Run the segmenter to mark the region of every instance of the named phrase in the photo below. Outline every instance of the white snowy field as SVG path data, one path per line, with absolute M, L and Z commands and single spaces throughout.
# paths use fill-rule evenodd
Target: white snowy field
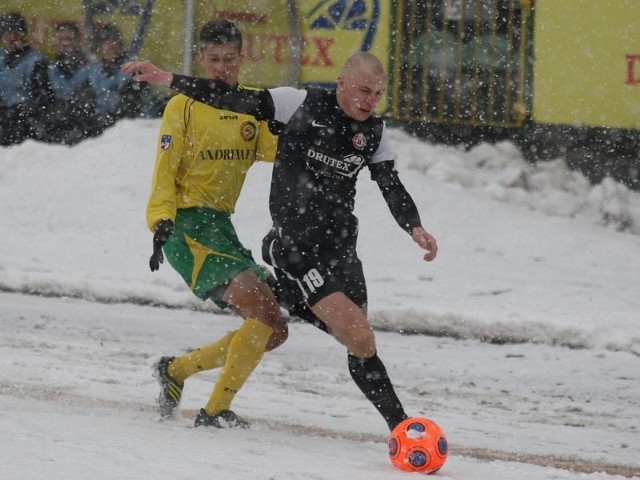
M 179 353 L 207 342 L 238 325 L 239 320 L 195 299 L 167 264 L 153 274 L 147 269 L 152 240 L 143 220 L 160 121 L 123 121 L 100 137 L 71 148 L 30 142 L 0 150 L 0 225 L 4 247 L 0 252 L 0 443 L 3 479 L 156 479 L 171 478 L 368 480 L 416 477 L 393 468 L 386 458 L 386 425 L 349 379 L 344 351 L 335 341 L 308 325 L 292 324 L 289 342 L 266 357 L 237 397 L 233 408 L 252 422 L 251 430 L 215 431 L 190 428 L 196 410 L 205 403 L 216 375 L 205 372 L 186 384 L 182 419 L 159 423 L 155 409 L 157 387 L 148 367 L 160 356 Z M 640 272 L 640 195 L 609 181 L 593 188 L 581 175 L 568 171 L 560 160 L 530 167 L 511 144 L 483 145 L 468 151 L 427 144 L 392 130 L 400 174 L 419 207 L 425 226 L 439 241 L 439 257 L 432 263 L 421 262 L 421 250 L 396 226 L 367 171 L 360 176 L 357 209 L 361 222 L 360 251 L 368 278 L 371 320 L 378 329 L 378 348 L 409 414 L 431 417 L 445 429 L 451 446 L 450 458 L 436 477 L 456 479 L 611 479 L 640 477 Z M 260 240 L 269 227 L 267 200 L 270 166 L 253 167 L 234 218 L 239 234 L 259 260 Z

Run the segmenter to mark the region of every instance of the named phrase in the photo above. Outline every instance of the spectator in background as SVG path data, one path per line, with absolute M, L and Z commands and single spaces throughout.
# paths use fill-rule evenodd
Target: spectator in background
M 96 110 L 102 124 L 105 128 L 122 118 L 146 117 L 153 118 L 161 116 L 165 104 L 152 93 L 149 84 L 140 84 L 132 82 L 130 77 L 120 72 L 120 66 L 127 60 L 121 32 L 114 24 L 105 24 L 100 26 L 94 31 L 93 40 L 93 50 L 99 63 L 92 70 L 90 81 L 92 86 L 96 93 Z
M 52 98 L 51 86 L 48 80 L 47 71 L 47 62 L 42 54 L 29 45 L 27 23 L 23 15 L 14 12 L 5 14 L 0 17 L 0 31 L 2 46 L 0 53 L 0 145 L 4 146 L 19 143 L 30 137 L 37 136 L 36 132 L 41 129 L 42 118 Z
M 77 23 L 72 21 L 62 21 L 55 26 L 55 63 L 49 65 L 48 74 L 55 97 L 55 101 L 46 118 L 46 131 L 43 140 L 73 145 L 85 138 L 97 135 L 104 130 L 99 120 L 96 110 L 96 94 L 91 85 L 91 72 L 99 68 L 96 62 L 92 62 L 83 50 L 83 38 L 82 33 Z

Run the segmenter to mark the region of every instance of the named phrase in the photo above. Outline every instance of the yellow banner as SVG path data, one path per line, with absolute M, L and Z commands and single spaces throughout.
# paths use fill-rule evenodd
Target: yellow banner
M 636 0 L 537 0 L 535 4 L 533 117 L 539 123 L 578 125 L 632 129 L 640 128 L 640 42 L 636 28 L 640 23 L 640 3 Z
M 40 5 L 35 2 L 26 2 L 19 0 L 8 0 L 8 6 L 0 11 L 0 14 L 11 12 L 17 12 L 22 14 L 27 21 L 31 45 L 51 59 L 54 55 L 54 27 L 57 22 L 67 20 L 71 20 L 78 21 L 81 27 L 83 17 L 82 2 L 77 0 L 64 2 L 44 2 Z
M 115 23 L 122 32 L 125 44 L 137 58 L 149 59 L 168 68 L 180 70 L 182 55 L 182 34 L 183 16 L 182 0 L 58 0 L 49 2 L 39 1 L 25 2 L 21 0 L 8 0 L 9 5 L 5 11 L 14 11 L 22 13 L 28 21 L 30 38 L 33 46 L 41 51 L 50 59 L 54 58 L 55 25 L 62 21 L 76 21 L 85 32 L 85 49 L 91 53 L 90 37 L 94 26 L 107 23 Z
M 50 58 L 54 56 L 54 27 L 57 22 L 65 20 L 76 20 L 83 26 L 88 37 L 94 24 L 114 23 L 121 29 L 126 45 L 137 59 L 148 59 L 164 68 L 179 72 L 185 71 L 184 59 L 189 59 L 194 73 L 202 73 L 198 63 L 196 43 L 199 30 L 207 20 L 226 18 L 239 25 L 243 36 L 246 59 L 241 78 L 245 83 L 262 87 L 287 84 L 329 84 L 334 82 L 344 61 L 352 54 L 360 50 L 367 50 L 377 55 L 388 65 L 390 2 L 382 0 L 363 0 L 358 2 L 343 0 L 217 0 L 195 0 L 192 30 L 187 53 L 184 39 L 187 17 L 183 0 L 59 0 L 48 2 L 25 2 L 21 0 L 8 0 L 6 11 L 20 11 L 29 22 L 32 44 Z
M 243 84 L 259 87 L 294 84 L 298 81 L 299 71 L 299 50 L 295 50 L 299 43 L 299 25 L 294 2 L 283 0 L 252 0 L 240 2 L 236 0 L 197 0 L 194 46 L 202 25 L 211 20 L 224 19 L 232 21 L 240 28 L 243 38 L 243 50 L 245 58 L 240 78 Z M 198 63 L 196 53 L 194 73 L 199 75 L 204 73 Z
M 382 0 L 366 0 L 358 2 L 339 0 L 302 0 L 294 1 L 256 0 L 240 3 L 235 0 L 216 1 L 214 9 L 210 1 L 200 0 L 197 9 L 198 27 L 208 19 L 225 18 L 236 22 L 243 32 L 246 61 L 243 70 L 243 77 L 248 84 L 259 86 L 269 86 L 289 84 L 330 84 L 334 82 L 344 61 L 351 55 L 360 50 L 370 51 L 388 63 L 390 3 Z
M 379 57 L 388 69 L 389 57 L 389 44 L 391 9 L 390 2 L 382 0 L 365 0 L 357 2 L 352 1 L 298 0 L 299 17 L 301 22 L 301 32 L 303 36 L 303 46 L 302 67 L 300 79 L 301 83 L 331 83 L 335 81 L 341 67 L 347 58 L 358 51 L 369 51 Z

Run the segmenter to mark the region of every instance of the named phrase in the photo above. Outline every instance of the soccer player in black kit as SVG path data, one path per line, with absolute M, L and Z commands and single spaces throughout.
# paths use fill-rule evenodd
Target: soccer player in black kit
M 269 207 L 274 226 L 263 242 L 263 259 L 274 268 L 280 286 L 279 299 L 291 313 L 309 321 L 317 317 L 316 325 L 328 332 L 347 348 L 349 371 L 356 384 L 384 418 L 390 430 L 408 417 L 394 390 L 383 363 L 377 354 L 374 334 L 367 317 L 367 291 L 361 263 L 356 252 L 358 222 L 353 213 L 356 178 L 364 166 L 368 167 L 396 221 L 425 252 L 424 261 L 433 261 L 437 252 L 436 240 L 423 227 L 415 204 L 398 177 L 384 120 L 373 111 L 386 89 L 387 76 L 381 62 L 371 53 L 359 52 L 348 59 L 338 77 L 336 89 L 280 87 L 254 91 L 233 91 L 221 82 L 178 75 L 162 70 L 148 62 L 131 62 L 123 66 L 123 72 L 133 74 L 133 79 L 166 86 L 215 107 L 254 115 L 257 119 L 272 121 L 280 136 L 271 185 Z

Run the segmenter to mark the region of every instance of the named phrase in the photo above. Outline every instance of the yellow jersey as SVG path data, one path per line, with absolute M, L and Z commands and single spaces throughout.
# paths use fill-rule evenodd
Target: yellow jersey
M 153 232 L 158 221 L 162 219 L 169 219 L 175 222 L 176 210 L 191 207 L 205 207 L 224 212 L 233 213 L 248 170 L 255 161 L 273 161 L 277 150 L 277 137 L 269 131 L 267 122 L 257 120 L 252 116 L 214 108 L 180 94 L 171 98 L 164 111 L 158 139 L 156 163 L 153 175 L 151 193 L 147 206 L 147 225 Z

